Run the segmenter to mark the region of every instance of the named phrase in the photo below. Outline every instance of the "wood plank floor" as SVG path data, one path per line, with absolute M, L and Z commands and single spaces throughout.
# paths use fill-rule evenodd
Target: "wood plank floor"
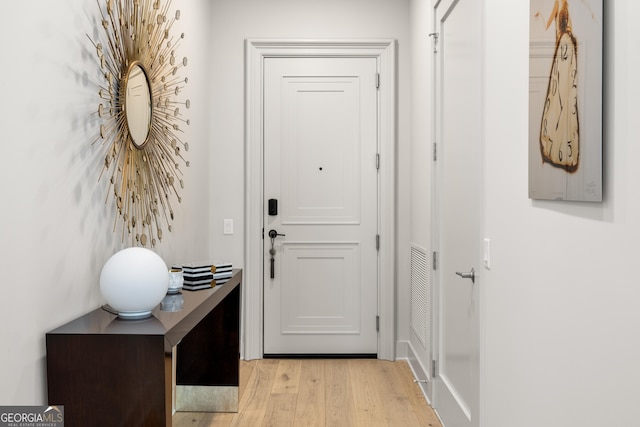
M 196 413 L 178 412 L 173 417 L 173 427 L 248 426 L 252 427 L 267 426 L 277 427 L 322 426 L 357 426 L 442 427 L 433 411 L 428 405 L 417 384 L 413 383 L 411 369 L 405 361 L 392 362 L 372 359 L 263 359 L 250 361 L 241 361 L 240 372 L 240 400 L 238 413 Z

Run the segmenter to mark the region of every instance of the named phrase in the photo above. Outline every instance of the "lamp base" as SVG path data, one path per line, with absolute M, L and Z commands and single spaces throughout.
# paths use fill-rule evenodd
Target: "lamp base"
M 150 311 L 141 311 L 137 312 L 118 312 L 117 314 L 119 318 L 127 320 L 136 320 L 146 318 L 151 316 L 152 312 Z
M 134 320 L 143 319 L 151 316 L 153 311 L 147 310 L 132 312 L 119 312 L 109 305 L 106 304 L 102 306 L 102 309 L 112 314 L 116 315 L 120 318 L 126 320 Z

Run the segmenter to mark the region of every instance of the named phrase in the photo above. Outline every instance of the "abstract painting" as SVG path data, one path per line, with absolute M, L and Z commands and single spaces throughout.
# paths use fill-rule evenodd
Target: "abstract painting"
M 602 202 L 602 21 L 603 15 L 602 0 L 530 0 L 529 93 L 529 197 L 534 199 Z

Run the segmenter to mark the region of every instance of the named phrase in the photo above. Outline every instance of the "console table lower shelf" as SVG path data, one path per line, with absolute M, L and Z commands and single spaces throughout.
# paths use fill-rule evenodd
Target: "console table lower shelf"
M 238 412 L 240 299 L 242 270 L 234 270 L 233 277 L 227 282 L 214 288 L 167 296 L 161 305 L 154 310 L 150 318 L 139 320 L 123 320 L 102 309 L 97 309 L 46 334 L 48 399 L 50 405 L 64 405 L 66 426 L 171 426 L 173 411 Z

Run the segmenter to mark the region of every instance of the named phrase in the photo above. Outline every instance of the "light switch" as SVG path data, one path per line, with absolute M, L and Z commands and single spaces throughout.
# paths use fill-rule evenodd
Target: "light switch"
M 224 229 L 223 234 L 228 235 L 234 234 L 233 233 L 233 219 L 224 219 Z
M 491 267 L 490 262 L 490 240 L 489 238 L 485 238 L 483 244 L 483 256 L 484 266 L 488 271 Z

